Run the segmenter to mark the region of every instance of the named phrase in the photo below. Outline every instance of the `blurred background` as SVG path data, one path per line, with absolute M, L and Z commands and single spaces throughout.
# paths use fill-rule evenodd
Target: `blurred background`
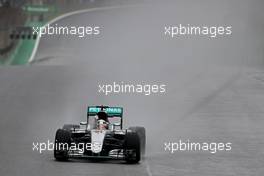
M 10 37 L 17 29 L 22 27 L 26 28 L 30 26 L 41 26 L 53 18 L 67 12 L 83 9 L 98 7 L 107 6 L 128 4 L 140 2 L 144 0 L 135 0 L 131 1 L 127 0 L 0 0 L 0 65 L 16 65 L 25 64 L 26 62 L 21 61 L 18 63 L 14 61 L 17 53 L 21 45 L 26 46 L 30 45 L 33 46 L 35 41 L 28 41 L 21 44 L 21 36 L 14 37 Z M 29 50 L 28 55 L 31 53 Z M 32 37 L 31 39 L 36 39 Z

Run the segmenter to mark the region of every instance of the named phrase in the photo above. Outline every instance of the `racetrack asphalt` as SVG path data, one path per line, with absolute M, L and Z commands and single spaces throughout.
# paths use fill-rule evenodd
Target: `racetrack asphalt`
M 118 175 L 135 176 L 141 175 L 152 176 L 173 176 L 177 175 L 200 176 L 229 176 L 233 175 L 248 176 L 262 176 L 264 172 L 264 151 L 263 147 L 264 103 L 263 36 L 263 3 L 259 1 L 199 1 L 189 1 L 168 2 L 161 4 L 155 3 L 123 8 L 90 12 L 72 16 L 58 21 L 57 25 L 102 25 L 102 32 L 100 36 L 81 38 L 74 36 L 44 36 L 41 40 L 34 62 L 31 66 L 17 67 L 0 67 L 0 120 L 0 149 L 1 153 L 0 168 L 0 175 L 55 175 L 61 176 L 69 175 L 80 176 L 84 175 L 103 176 Z M 54 140 L 56 129 L 67 123 L 76 123 L 85 120 L 87 105 L 96 105 L 98 104 L 123 106 L 125 127 L 138 125 L 145 126 L 147 133 L 147 151 L 145 159 L 136 165 L 129 165 L 119 161 L 93 162 L 82 160 L 74 160 L 67 162 L 58 162 L 54 160 L 52 150 L 41 153 L 32 150 L 32 143 Z M 194 36 L 182 37 L 171 39 L 164 36 L 164 26 L 178 23 L 198 25 L 233 25 L 233 33 L 231 37 L 222 37 L 215 39 Z M 166 94 L 147 95 L 123 93 L 106 95 L 98 92 L 98 85 L 122 82 L 133 84 L 166 84 Z M 197 142 L 232 142 L 232 151 L 219 151 L 214 154 L 203 151 L 177 151 L 172 154 L 164 150 L 164 142 L 176 142 L 180 140 Z

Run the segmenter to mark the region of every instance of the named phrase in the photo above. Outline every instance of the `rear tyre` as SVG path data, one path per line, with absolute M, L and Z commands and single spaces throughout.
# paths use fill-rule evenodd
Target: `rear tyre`
M 73 129 L 80 129 L 80 125 L 74 124 L 64 124 L 62 128 L 63 129 L 70 131 Z
M 137 133 L 133 132 L 128 132 L 125 137 L 125 160 L 129 163 L 133 163 L 131 164 L 138 163 L 140 161 L 141 157 L 140 143 L 140 139 Z
M 68 155 L 69 147 L 70 149 L 71 139 L 71 133 L 69 131 L 62 129 L 58 129 L 55 136 L 55 140 L 54 155 L 55 159 L 59 161 L 67 161 L 69 157 Z
M 133 131 L 131 132 L 136 132 L 138 135 L 140 139 L 141 150 L 141 154 L 144 155 L 145 155 L 146 139 L 146 131 L 144 127 L 129 127 L 129 130 Z

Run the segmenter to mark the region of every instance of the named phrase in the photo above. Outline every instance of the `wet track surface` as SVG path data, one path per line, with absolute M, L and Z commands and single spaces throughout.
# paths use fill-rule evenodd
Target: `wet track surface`
M 264 14 L 258 10 L 263 3 L 252 1 L 213 2 L 206 1 L 199 3 L 189 1 L 185 3 L 171 4 L 130 7 L 90 12 L 72 16 L 56 23 L 63 25 L 97 25 L 102 26 L 102 35 L 95 37 L 81 38 L 70 36 L 44 36 L 41 40 L 33 65 L 28 67 L 13 67 L 0 69 L 0 108 L 1 124 L 0 149 L 1 153 L 0 168 L 0 175 L 72 175 L 77 176 L 88 175 L 99 176 L 108 175 L 136 176 L 141 175 L 152 176 L 172 176 L 179 175 L 198 176 L 239 175 L 244 176 L 255 175 L 261 176 L 264 172 L 263 126 L 264 122 L 264 71 L 261 67 L 263 60 L 263 20 Z M 56 162 L 53 158 L 53 151 L 48 151 L 40 154 L 36 151 L 32 151 L 32 143 L 53 140 L 56 129 L 60 127 L 65 123 L 76 123 L 85 119 L 86 111 L 86 106 L 95 104 L 118 105 L 124 107 L 124 118 L 125 127 L 137 125 L 145 126 L 147 131 L 147 153 L 145 159 L 138 165 L 129 165 L 119 161 L 93 162 L 82 160 L 75 160 L 67 162 Z M 180 22 L 194 24 L 228 24 L 233 26 L 233 37 L 224 37 L 213 40 L 208 40 L 202 37 L 193 37 L 174 39 L 170 39 L 163 36 L 164 25 L 175 24 Z M 115 81 L 129 83 L 166 84 L 166 94 L 157 94 L 148 96 L 137 94 L 114 94 L 106 96 L 98 92 L 98 84 L 110 84 Z M 198 151 L 179 151 L 171 154 L 164 150 L 164 142 L 176 142 L 181 139 L 199 142 L 232 142 L 232 151 L 220 151 L 215 154 Z

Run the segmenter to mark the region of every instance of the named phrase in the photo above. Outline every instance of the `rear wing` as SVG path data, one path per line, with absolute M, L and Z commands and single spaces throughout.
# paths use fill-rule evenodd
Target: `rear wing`
M 107 113 L 108 117 L 121 117 L 122 119 L 123 115 L 123 108 L 121 107 L 116 107 L 100 106 L 88 106 L 87 111 L 87 117 L 92 116 L 96 116 L 98 112 L 103 111 Z

